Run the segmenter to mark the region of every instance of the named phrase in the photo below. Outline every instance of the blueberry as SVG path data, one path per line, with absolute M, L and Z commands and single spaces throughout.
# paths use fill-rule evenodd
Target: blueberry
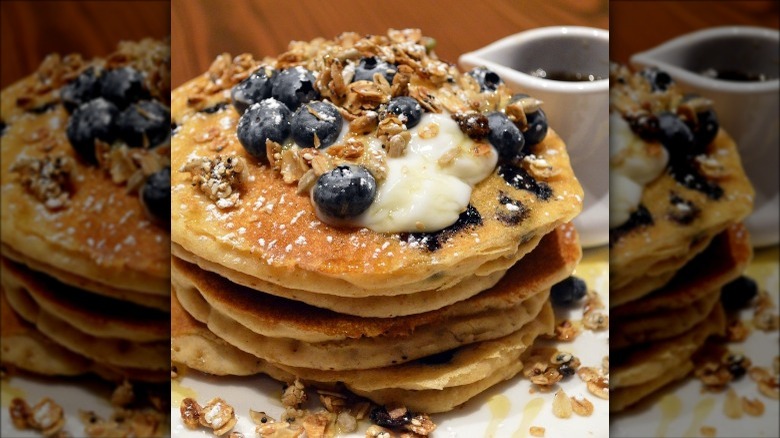
M 270 140 L 280 144 L 284 142 L 290 135 L 290 126 L 291 112 L 286 106 L 276 99 L 270 98 L 250 106 L 242 115 L 237 126 L 237 136 L 242 145 L 249 154 L 262 161 L 267 162 L 266 141 Z
M 101 76 L 101 96 L 112 102 L 118 107 L 122 109 L 133 103 L 150 97 L 149 91 L 146 87 L 143 74 L 137 70 L 131 67 L 124 67 L 107 71 Z
M 520 155 L 524 146 L 525 142 L 524 138 L 519 129 L 504 113 L 498 112 L 487 113 L 488 122 L 490 130 L 488 137 L 489 142 L 495 147 L 498 152 L 500 159 L 505 162 L 511 161 Z
M 353 78 L 353 82 L 361 80 L 373 81 L 374 73 L 381 73 L 391 85 L 397 71 L 397 67 L 375 57 L 368 57 L 366 58 L 361 58 L 358 64 L 355 68 L 355 73 Z
M 148 148 L 156 146 L 164 142 L 169 136 L 170 111 L 162 103 L 152 100 L 146 100 L 131 105 L 120 114 L 116 122 L 120 138 L 130 147 L 143 147 Z
M 671 160 L 675 162 L 688 156 L 692 151 L 694 144 L 694 137 L 693 133 L 690 129 L 676 114 L 669 112 L 663 112 L 657 115 L 659 134 L 659 139 L 663 146 L 668 150 Z
M 558 370 L 561 375 L 565 378 L 575 374 L 575 370 L 569 363 L 565 363 L 558 366 Z
M 697 113 L 698 124 L 694 131 L 695 141 L 699 150 L 706 150 L 706 148 L 715 138 L 719 129 L 719 122 L 713 109 Z
M 719 129 L 719 122 L 716 113 L 709 103 L 701 106 L 696 113 L 696 121 L 688 121 L 688 126 L 693 132 L 696 146 L 699 151 L 704 152 L 706 148 L 715 138 Z M 681 102 L 685 103 L 694 100 L 702 100 L 701 97 L 695 94 L 686 94 Z M 703 102 L 709 102 L 705 100 Z
M 90 67 L 85 70 L 75 79 L 61 88 L 60 97 L 63 104 L 68 113 L 72 113 L 79 105 L 100 96 L 100 83 L 99 78 L 95 71 L 95 67 Z
M 388 111 L 398 116 L 404 115 L 405 119 L 405 124 L 408 130 L 417 125 L 421 119 L 422 115 L 422 108 L 418 101 L 410 97 L 403 96 L 394 98 L 388 103 Z
M 319 94 L 314 86 L 316 79 L 313 73 L 301 66 L 285 69 L 272 77 L 272 87 L 271 96 L 283 103 L 291 110 L 295 110 L 301 105 L 318 98 Z
M 550 299 L 553 304 L 557 306 L 561 306 L 568 305 L 583 298 L 586 294 L 587 288 L 585 281 L 578 277 L 574 276 L 570 276 L 552 287 L 550 293 Z
M 745 375 L 747 371 L 740 361 L 736 363 L 728 363 L 727 368 L 728 372 L 732 375 L 733 379 L 738 379 L 744 375 Z
M 171 176 L 170 167 L 166 167 L 148 176 L 142 188 L 140 198 L 144 210 L 149 217 L 163 224 L 170 223 L 171 207 Z
M 646 141 L 651 142 L 657 141 L 660 135 L 660 132 L 658 119 L 653 113 L 644 113 L 626 118 L 632 131 L 638 136 Z
M 313 147 L 324 148 L 334 143 L 339 136 L 343 123 L 343 119 L 337 108 L 333 105 L 327 102 L 319 101 L 314 101 L 300 107 L 292 116 L 291 130 L 292 136 L 296 143 L 301 147 Z M 315 136 L 319 143 L 318 145 Z
M 758 293 L 758 286 L 754 280 L 746 276 L 741 276 L 722 287 L 720 298 L 723 305 L 727 310 L 737 310 L 746 307 L 749 303 Z
M 524 139 L 529 146 L 535 145 L 541 142 L 546 137 L 548 129 L 548 124 L 546 115 L 540 107 L 537 111 L 526 114 L 528 126 L 527 130 L 523 132 Z
M 112 103 L 102 98 L 97 98 L 79 106 L 70 117 L 66 131 L 67 136 L 71 144 L 78 154 L 89 162 L 96 163 L 95 148 L 95 140 L 99 139 L 107 143 L 113 142 L 117 136 L 115 121 L 119 113 L 117 107 Z
M 535 111 L 526 113 L 526 119 L 527 125 L 526 129 L 522 132 L 525 142 L 528 146 L 532 146 L 541 142 L 546 136 L 548 129 L 548 124 L 546 115 L 542 109 L 539 108 Z M 512 96 L 509 103 L 513 103 L 518 101 L 521 99 L 531 97 L 526 94 L 519 93 Z
M 503 81 L 497 73 L 493 72 L 485 67 L 477 67 L 466 73 L 475 78 L 480 86 L 480 92 L 489 91 L 496 91 L 499 85 L 504 83 Z
M 398 429 L 403 427 L 411 422 L 414 415 L 411 411 L 407 410 L 404 414 L 396 418 L 392 418 L 388 412 L 386 407 L 382 406 L 375 406 L 370 412 L 369 417 L 371 421 L 379 426 L 394 429 Z
M 376 195 L 377 185 L 373 176 L 365 167 L 349 164 L 338 166 L 319 177 L 312 191 L 312 200 L 318 215 L 325 220 L 338 221 L 358 216 L 369 208 Z
M 248 107 L 265 99 L 271 97 L 272 83 L 272 79 L 276 72 L 274 69 L 266 69 L 266 67 L 260 67 L 248 77 L 232 88 L 231 93 L 233 104 L 239 114 L 243 114 Z
M 669 86 L 673 83 L 671 76 L 667 73 L 656 68 L 649 68 L 642 71 L 641 73 L 647 80 L 650 83 L 652 92 L 662 92 L 667 90 Z

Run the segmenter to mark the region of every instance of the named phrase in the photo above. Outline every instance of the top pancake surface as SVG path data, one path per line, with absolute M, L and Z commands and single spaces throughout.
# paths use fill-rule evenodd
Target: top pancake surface
M 5 125 L 1 139 L 2 149 L 0 180 L 2 187 L 2 243 L 28 258 L 44 262 L 57 269 L 123 290 L 167 294 L 169 287 L 169 233 L 167 229 L 154 224 L 145 215 L 137 195 L 128 193 L 127 186 L 113 183 L 108 171 L 93 165 L 88 165 L 77 156 L 66 135 L 69 116 L 60 103 L 59 88 L 90 65 L 103 65 L 103 60 L 84 62 L 74 54 L 64 58 L 54 55 L 46 59 L 37 72 L 2 91 L 2 120 Z M 21 185 L 18 172 L 11 170 L 16 162 L 26 156 L 36 159 L 64 157 L 73 163 L 70 179 L 70 197 L 63 208 L 48 208 Z M 142 43 L 122 43 L 114 58 L 118 65 L 132 65 L 146 73 L 148 78 L 154 77 L 152 70 L 169 67 L 169 45 L 145 39 Z M 161 89 L 159 95 L 168 94 Z
M 279 172 L 251 157 L 244 150 L 235 135 L 239 115 L 229 103 L 229 88 L 260 65 L 245 54 L 232 61 L 224 54 L 207 73 L 174 90 L 172 97 L 172 116 L 178 127 L 172 141 L 172 241 L 196 256 L 257 278 L 291 288 L 343 296 L 395 295 L 433 289 L 445 284 L 443 279 L 469 275 L 488 260 L 519 258 L 518 247 L 533 236 L 543 234 L 574 217 L 581 210 L 582 190 L 572 172 L 563 142 L 551 129 L 545 140 L 534 148 L 535 156 L 544 158 L 558 173 L 545 181 L 553 193 L 545 201 L 529 191 L 515 188 L 498 175 L 498 170 L 476 186 L 470 203 L 479 213 L 482 222 L 445 235 L 438 250 L 427 248 L 425 243 L 406 234 L 383 234 L 364 229 L 332 227 L 318 220 L 307 195 L 298 195 L 296 185 L 284 183 Z M 190 173 L 176 171 L 192 158 L 215 158 L 218 154 L 224 157 L 235 155 L 246 160 L 239 189 L 240 204 L 223 210 L 190 183 Z M 297 65 L 316 67 L 321 60 L 302 48 L 322 48 L 355 59 L 376 49 L 374 43 L 384 37 L 359 38 L 348 35 L 340 37 L 341 47 L 322 43 L 294 43 L 290 52 L 265 62 L 278 67 Z M 468 82 L 471 78 L 429 56 L 413 62 L 398 55 L 396 61 L 442 69 L 456 81 Z M 499 219 L 508 202 L 519 205 L 524 212 L 516 225 Z M 425 88 L 435 92 L 440 89 L 433 81 L 416 78 L 409 86 L 409 93 Z M 476 104 L 483 110 L 496 107 L 487 96 Z M 505 102 L 510 94 L 502 85 L 497 92 Z M 197 111 L 204 108 L 218 108 L 220 102 L 228 105 L 215 111 Z M 409 42 L 392 46 L 400 49 Z

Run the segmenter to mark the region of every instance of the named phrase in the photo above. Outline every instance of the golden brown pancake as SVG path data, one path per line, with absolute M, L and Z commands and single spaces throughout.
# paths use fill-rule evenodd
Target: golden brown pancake
M 533 150 L 534 156 L 545 159 L 551 174 L 544 181 L 550 193 L 542 194 L 516 188 L 499 175 L 498 169 L 475 187 L 469 203 L 479 215 L 481 223 L 436 236 L 417 236 L 406 233 L 377 233 L 364 228 L 332 227 L 318 220 L 307 194 L 298 194 L 297 185 L 285 183 L 278 171 L 247 154 L 237 139 L 235 127 L 240 116 L 230 104 L 219 110 L 219 104 L 229 104 L 225 96 L 232 86 L 261 64 L 246 54 L 232 60 L 225 55 L 217 59 L 209 71 L 177 88 L 172 95 L 172 117 L 178 127 L 172 139 L 172 241 L 184 251 L 228 270 L 291 289 L 352 298 L 401 295 L 449 287 L 479 272 L 483 275 L 506 269 L 532 249 L 522 245 L 534 236 L 540 236 L 569 221 L 580 211 L 583 192 L 572 172 L 564 144 L 553 130 Z M 195 158 L 215 159 L 217 155 L 242 158 L 244 163 L 240 184 L 235 187 L 240 203 L 223 209 L 191 183 L 191 173 L 174 171 Z M 310 50 L 298 50 L 293 54 L 263 60 L 280 68 L 301 64 L 314 69 L 323 53 L 344 53 L 345 59 L 356 60 L 362 54 L 351 46 L 361 46 L 350 37 L 340 37 L 334 42 L 313 42 Z M 443 102 L 429 112 L 446 113 L 462 106 L 445 82 L 411 83 L 410 93 L 423 86 Z M 468 83 L 468 78 L 430 55 L 419 54 L 422 63 L 454 77 L 452 84 Z M 515 203 L 526 212 L 516 221 L 506 222 L 501 214 L 507 202 Z M 498 101 L 511 95 L 503 85 L 495 95 Z M 402 52 L 412 46 L 384 41 Z M 485 110 L 496 103 L 483 95 Z M 198 111 L 207 105 L 217 111 Z M 379 41 L 384 37 L 367 37 Z
M 170 377 L 167 370 L 155 371 L 115 366 L 97 363 L 58 344 L 43 334 L 32 324 L 24 320 L 7 304 L 5 287 L 0 290 L 0 308 L 2 312 L 0 323 L 0 348 L 2 352 L 2 363 L 27 371 L 45 375 L 68 376 L 92 373 L 97 375 L 106 380 L 121 382 L 126 379 L 151 382 L 164 382 Z
M 183 363 L 192 368 L 217 375 L 265 373 L 279 380 L 290 382 L 297 377 L 314 386 L 330 388 L 334 383 L 343 382 L 347 388 L 378 403 L 401 402 L 409 408 L 422 412 L 442 412 L 450 410 L 495 384 L 512 377 L 523 369 L 523 365 L 520 357 L 536 336 L 542 333 L 551 333 L 554 319 L 551 307 L 548 303 L 537 318 L 519 331 L 504 338 L 469 345 L 447 353 L 398 366 L 369 370 L 337 372 L 285 367 L 255 359 L 217 337 L 202 324 L 193 318 L 177 304 L 172 302 L 172 357 L 175 362 Z
M 77 375 L 85 373 L 90 369 L 91 361 L 57 344 L 46 337 L 37 330 L 34 325 L 19 317 L 6 300 L 5 287 L 2 287 L 0 297 L 1 323 L 0 338 L 2 353 L 2 362 L 26 370 L 46 375 Z
M 195 264 L 208 271 L 217 272 L 232 282 L 273 295 L 332 310 L 339 313 L 364 317 L 387 318 L 429 312 L 471 297 L 472 285 L 462 289 L 462 283 L 477 281 L 481 284 L 473 289 L 479 292 L 492 288 L 498 281 L 522 283 L 522 288 L 532 291 L 548 288 L 564 278 L 573 270 L 581 255 L 577 233 L 572 224 L 565 224 L 543 237 L 538 246 L 529 254 L 507 271 L 506 276 L 499 272 L 486 277 L 475 277 L 464 281 L 450 288 L 388 297 L 353 298 L 333 296 L 289 289 L 279 285 L 258 280 L 238 272 L 231 271 L 225 276 L 225 270 L 194 255 L 181 252 L 174 247 L 174 254 L 183 260 Z
M 170 305 L 168 296 L 124 290 L 96 282 L 86 278 L 77 276 L 70 272 L 63 271 L 45 263 L 31 259 L 15 251 L 8 246 L 2 245 L 2 256 L 15 262 L 23 264 L 35 271 L 43 272 L 63 283 L 90 292 L 147 307 L 164 311 L 168 311 Z
M 646 398 L 654 394 L 667 385 L 673 382 L 683 379 L 693 371 L 694 365 L 691 360 L 687 360 L 662 375 L 641 384 L 620 388 L 610 389 L 610 401 L 609 403 L 610 413 L 620 412 Z
M 137 195 L 129 192 L 125 186 L 113 183 L 107 171 L 96 166 L 86 164 L 75 152 L 65 135 L 69 117 L 59 99 L 59 88 L 89 65 L 101 65 L 105 62 L 98 59 L 87 62 L 76 56 L 64 57 L 50 56 L 35 73 L 3 90 L 0 117 L 6 125 L 2 137 L 0 184 L 2 188 L 2 224 L 0 235 L 3 245 L 28 258 L 101 285 L 124 290 L 167 295 L 169 279 L 169 230 L 153 223 L 144 213 Z M 65 205 L 49 208 L 20 183 L 20 172 L 13 169 L 24 159 L 60 158 L 73 163 L 66 189 L 69 195 Z M 120 54 L 128 64 L 145 71 L 150 82 L 157 76 L 160 65 L 169 59 L 169 44 L 150 40 L 120 45 Z M 38 79 L 49 81 L 43 87 Z
M 407 336 L 383 336 L 315 342 L 292 338 L 268 336 L 254 332 L 264 330 L 256 327 L 251 329 L 213 308 L 196 294 L 186 294 L 177 289 L 177 294 L 183 307 L 196 319 L 207 324 L 216 335 L 241 349 L 271 362 L 306 368 L 342 370 L 375 368 L 405 362 L 454 348 L 458 346 L 504 336 L 514 331 L 535 317 L 547 300 L 548 291 L 541 292 L 513 307 L 499 311 L 490 310 L 476 314 L 447 319 L 420 327 Z
M 680 335 L 691 329 L 698 323 L 706 318 L 720 301 L 720 287 L 712 290 L 695 301 L 684 307 L 634 315 L 629 318 L 612 319 L 610 339 L 610 348 L 618 349 L 665 339 Z
M 624 235 L 611 245 L 610 264 L 611 305 L 616 306 L 640 298 L 660 286 L 654 283 L 643 285 L 639 282 L 631 283 L 634 279 L 649 276 L 672 275 L 700 252 L 704 250 L 712 239 L 732 224 L 740 221 L 751 211 L 753 190 L 742 169 L 735 145 L 725 132 L 721 131 L 711 146 L 710 155 L 715 157 L 730 172 L 717 182 L 725 192 L 721 199 L 713 200 L 703 193 L 684 187 L 666 173 L 648 185 L 643 193 L 642 204 L 646 206 L 655 221 L 652 225 L 640 227 Z M 671 219 L 669 211 L 672 207 L 669 200 L 672 193 L 694 205 L 700 210 L 698 217 L 687 224 Z
M 635 345 L 625 350 L 616 351 L 611 356 L 616 359 L 611 369 L 610 388 L 619 388 L 642 384 L 665 374 L 688 361 L 695 351 L 699 349 L 710 335 L 723 334 L 725 330 L 725 315 L 722 307 L 718 303 L 706 319 L 684 334 L 668 339 L 641 345 Z
M 610 230 L 610 304 L 614 307 L 640 298 L 668 282 L 676 272 L 707 247 L 710 241 L 729 226 L 742 220 L 751 212 L 754 194 L 753 188 L 744 172 L 734 140 L 721 128 L 707 144 L 698 144 L 700 137 L 692 136 L 689 142 L 681 140 L 677 144 L 661 146 L 662 138 L 651 129 L 652 121 L 670 113 L 694 132 L 707 132 L 696 114 L 711 110 L 711 102 L 701 98 L 685 100 L 681 89 L 673 82 L 662 87 L 653 86 L 644 74 L 632 72 L 624 67 L 612 66 L 610 74 L 614 86 L 610 89 L 611 111 L 632 126 L 633 138 L 625 149 L 616 148 L 615 156 L 610 158 L 610 172 L 638 173 L 637 168 L 644 164 L 647 169 L 655 165 L 653 160 L 666 154 L 669 158 L 659 175 L 642 187 L 640 203 L 632 212 L 627 222 Z M 614 143 L 628 143 L 622 135 Z M 633 149 L 643 147 L 641 154 Z
M 732 280 L 738 277 L 750 261 L 752 257 L 752 248 L 749 241 L 749 237 L 742 224 L 735 224 L 714 238 L 712 242 L 705 251 L 700 254 L 679 271 L 671 282 L 663 288 L 656 290 L 640 299 L 610 309 L 611 316 L 615 319 L 628 319 L 640 316 L 647 313 L 678 309 L 686 307 Z
M 4 278 L 12 277 L 17 284 L 34 300 L 37 307 L 57 316 L 82 331 L 97 337 L 126 339 L 140 342 L 168 339 L 170 335 L 170 313 L 156 310 L 86 292 L 62 283 L 3 258 L 2 265 Z
M 409 336 L 420 326 L 434 324 L 452 318 L 493 310 L 497 311 L 515 306 L 545 290 L 561 280 L 573 269 L 581 253 L 573 228 L 567 226 L 550 233 L 530 256 L 517 264 L 493 287 L 469 299 L 435 310 L 396 318 L 368 318 L 343 314 L 313 307 L 302 303 L 265 294 L 259 291 L 234 284 L 216 275 L 201 270 L 196 266 L 174 258 L 172 262 L 174 283 L 180 295 L 188 297 L 193 293 L 199 294 L 214 308 L 259 333 L 275 337 L 293 337 L 310 341 L 318 341 L 381 336 Z

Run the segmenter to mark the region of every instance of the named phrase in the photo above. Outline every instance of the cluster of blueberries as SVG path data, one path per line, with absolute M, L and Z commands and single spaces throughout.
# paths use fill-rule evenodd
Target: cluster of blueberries
M 719 128 L 719 123 L 712 107 L 698 111 L 696 115 L 696 120 L 683 120 L 676 114 L 668 111 L 657 114 L 643 115 L 629 120 L 629 124 L 634 132 L 643 139 L 650 141 L 659 141 L 668 151 L 672 162 L 683 160 L 692 155 L 696 155 L 706 151 L 706 147 L 714 140 Z M 673 84 L 673 80 L 667 73 L 656 68 L 649 68 L 642 71 L 641 75 L 649 82 L 652 92 L 664 92 Z M 700 97 L 695 94 L 685 94 L 682 99 L 684 103 Z
M 344 122 L 337 108 L 331 103 L 321 100 L 315 85 L 316 78 L 311 71 L 299 66 L 278 71 L 269 67 L 261 67 L 231 90 L 232 103 L 241 116 L 237 128 L 237 137 L 247 152 L 260 161 L 267 162 L 266 144 L 268 140 L 282 144 L 290 137 L 301 147 L 327 148 L 337 140 Z M 341 165 L 320 176 L 312 191 L 312 199 L 319 216 L 337 222 L 358 216 L 369 208 L 376 195 L 376 181 L 369 171 L 360 165 Z M 541 141 L 547 133 L 547 118 L 540 109 L 527 115 L 528 129 L 523 133 L 503 112 L 493 112 L 485 115 L 489 129 L 488 140 L 497 150 L 502 160 L 509 162 L 522 155 L 525 145 L 531 146 Z M 397 67 L 375 57 L 363 57 L 356 66 L 352 81 L 372 80 L 375 74 L 381 74 L 391 84 L 397 71 Z M 422 118 L 423 110 L 420 104 L 412 97 L 400 96 L 390 100 L 385 110 L 402 118 L 407 128 L 414 128 Z M 497 74 L 483 67 L 468 72 L 479 83 L 481 92 L 494 92 L 503 81 Z M 513 102 L 528 96 L 519 93 L 511 98 Z
M 61 89 L 60 96 L 63 105 L 70 115 L 66 132 L 70 143 L 81 158 L 90 163 L 96 163 L 95 140 L 100 140 L 110 144 L 117 140 L 121 140 L 130 147 L 155 147 L 165 142 L 170 134 L 170 111 L 164 104 L 151 98 L 142 73 L 128 66 L 109 70 L 100 71 L 93 67 L 86 69 L 76 78 Z M 148 177 L 141 191 L 141 201 L 150 216 L 164 223 L 170 221 L 170 168 L 166 167 Z
M 629 124 L 634 132 L 646 141 L 659 141 L 669 153 L 668 168 L 672 176 L 680 183 L 689 188 L 703 192 L 713 199 L 719 199 L 723 194 L 723 190 L 717 183 L 702 176 L 694 162 L 697 155 L 707 152 L 707 148 L 717 134 L 720 125 L 712 107 L 697 108 L 695 119 L 681 118 L 678 114 L 667 111 L 656 114 L 644 114 L 628 119 Z M 649 82 L 652 93 L 663 93 L 673 84 L 673 80 L 667 73 L 655 68 L 649 68 L 642 71 L 641 75 Z M 682 104 L 701 97 L 695 94 L 687 94 L 683 96 Z

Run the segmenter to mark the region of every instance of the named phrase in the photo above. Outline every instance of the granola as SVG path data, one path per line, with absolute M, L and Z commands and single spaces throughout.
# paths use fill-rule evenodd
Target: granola
M 213 200 L 218 208 L 225 209 L 238 205 L 240 194 L 239 190 L 242 179 L 242 173 L 245 167 L 244 159 L 234 155 L 223 158 L 220 154 L 213 158 L 201 157 L 191 158 L 179 171 L 191 173 L 192 185 L 200 188 L 203 193 L 207 195 L 209 199 Z
M 60 155 L 54 157 L 47 155 L 42 158 L 37 158 L 25 156 L 19 158 L 12 164 L 10 171 L 17 173 L 20 184 L 31 194 L 45 205 L 47 209 L 55 210 L 68 206 L 71 190 L 71 174 L 75 168 L 73 160 L 69 156 Z

